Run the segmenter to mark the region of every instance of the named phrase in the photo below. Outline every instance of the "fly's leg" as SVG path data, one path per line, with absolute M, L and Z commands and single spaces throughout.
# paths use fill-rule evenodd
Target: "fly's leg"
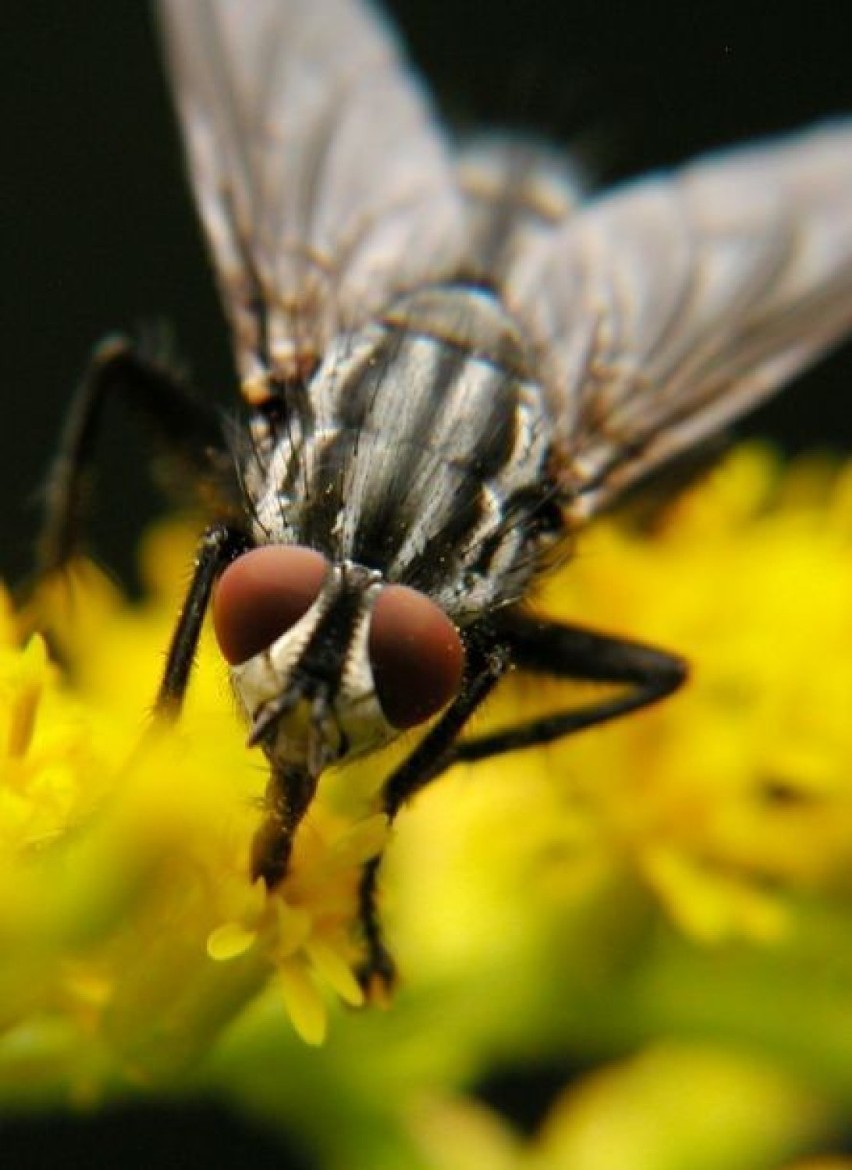
M 47 480 L 43 526 L 37 549 L 37 574 L 43 576 L 62 568 L 75 552 L 87 507 L 104 404 L 111 396 L 123 399 L 144 419 L 159 446 L 188 466 L 195 475 L 208 478 L 228 472 L 225 441 L 216 413 L 193 396 L 185 385 L 163 365 L 140 355 L 126 338 L 109 338 L 97 348 L 69 407 L 57 454 Z
M 684 660 L 678 656 L 632 641 L 582 628 L 537 620 L 522 614 L 513 614 L 501 621 L 500 633 L 510 648 L 513 664 L 526 672 L 583 682 L 623 685 L 625 689 L 618 694 L 487 735 L 469 739 L 454 746 L 453 762 L 471 762 L 505 752 L 544 744 L 649 706 L 677 690 L 686 680 L 688 669 Z
M 677 656 L 635 642 L 576 627 L 535 620 L 518 613 L 502 619 L 492 635 L 499 665 L 488 666 L 488 652 L 479 651 L 480 663 L 449 710 L 415 750 L 390 777 L 384 790 L 384 809 L 392 820 L 403 804 L 439 774 L 457 762 L 471 762 L 510 751 L 542 744 L 602 723 L 659 701 L 682 685 L 687 675 L 686 663 Z M 622 693 L 497 732 L 459 742 L 457 736 L 510 664 L 531 673 L 572 680 L 625 685 Z M 391 988 L 395 977 L 394 964 L 383 942 L 377 907 L 377 886 L 382 856 L 372 859 L 364 868 L 359 889 L 359 916 L 367 952 L 360 975 L 363 988 L 373 992 Z
M 499 644 L 481 648 L 474 639 L 468 648 L 468 658 L 462 688 L 457 698 L 414 750 L 391 775 L 385 784 L 382 795 L 383 810 L 391 823 L 406 802 L 454 762 L 455 741 L 466 723 L 491 692 L 511 663 L 505 647 Z M 391 989 L 395 980 L 395 964 L 384 943 L 377 904 L 378 878 L 382 858 L 381 854 L 366 863 L 362 871 L 358 892 L 358 916 L 365 947 L 365 956 L 359 971 L 359 981 L 368 994 L 380 996 Z
M 192 578 L 167 652 L 165 669 L 155 703 L 155 714 L 173 720 L 179 716 L 183 703 L 195 657 L 202 627 L 215 582 L 229 563 L 252 546 L 243 532 L 220 522 L 209 527 L 202 536 L 196 555 Z
M 121 397 L 145 420 L 158 445 L 203 477 L 221 476 L 231 464 L 217 414 L 195 398 L 167 367 L 138 353 L 127 339 L 109 338 L 98 347 L 73 398 L 47 484 L 43 527 L 38 546 L 37 577 L 62 568 L 74 553 L 84 516 L 104 407 L 111 395 Z M 252 546 L 243 532 L 222 522 L 207 528 L 197 551 L 192 579 L 167 654 L 165 670 L 155 703 L 155 715 L 176 719 L 183 702 L 213 584 L 229 562 Z

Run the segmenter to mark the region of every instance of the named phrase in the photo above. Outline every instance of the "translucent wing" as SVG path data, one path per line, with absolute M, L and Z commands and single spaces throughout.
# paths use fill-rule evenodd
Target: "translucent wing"
M 471 278 L 500 286 L 513 268 L 519 254 L 535 240 L 565 223 L 581 206 L 585 188 L 585 179 L 578 165 L 566 154 L 529 138 L 502 133 L 491 133 L 475 137 L 462 145 L 457 156 L 457 180 L 465 201 L 465 227 L 466 249 L 462 271 Z
M 557 427 L 562 472 L 578 519 L 600 510 L 624 487 L 752 407 L 852 327 L 852 121 L 837 121 L 788 139 L 711 156 L 670 175 L 636 181 L 592 203 L 547 238 L 534 241 L 516 259 L 505 281 L 504 296 L 526 322 L 536 344 Z
M 452 163 L 415 80 L 401 66 L 392 35 L 371 8 L 339 0 L 158 0 L 171 78 L 189 155 L 193 186 L 234 330 L 237 355 L 247 397 L 262 396 L 267 374 L 286 380 L 311 370 L 330 337 L 376 314 L 394 293 L 450 272 L 461 248 L 462 216 Z

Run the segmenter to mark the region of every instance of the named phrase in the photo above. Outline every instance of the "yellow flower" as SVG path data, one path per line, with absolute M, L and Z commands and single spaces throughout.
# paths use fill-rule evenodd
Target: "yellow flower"
M 316 805 L 297 840 L 291 876 L 275 897 L 248 881 L 249 845 L 258 820 L 264 770 L 248 751 L 214 647 L 206 640 L 184 719 L 175 731 L 154 728 L 148 714 L 170 619 L 193 539 L 188 529 L 171 525 L 149 538 L 145 561 L 162 575 L 147 603 L 130 607 L 92 566 L 75 566 L 68 581 L 53 583 L 36 604 L 65 670 L 52 666 L 40 634 L 19 650 L 8 604 L 3 612 L 0 676 L 5 723 L 0 778 L 0 982 L 6 1050 L 20 1066 L 22 1050 L 35 1083 L 57 1059 L 57 1042 L 67 1052 L 86 1050 L 76 1088 L 83 1097 L 111 1072 L 147 1083 L 178 1072 L 207 1048 L 224 1025 L 270 981 L 277 983 L 293 1022 L 306 1040 L 315 1044 L 324 1037 L 326 988 L 354 1005 L 362 998 L 352 970 L 358 955 L 350 932 L 360 865 L 382 848 L 387 831 L 384 817 L 345 819 L 323 804 Z
M 647 891 L 681 932 L 699 944 L 788 942 L 803 926 L 812 897 L 849 898 L 852 867 L 852 538 L 852 471 L 805 459 L 784 473 L 766 451 L 750 449 L 734 454 L 724 466 L 659 517 L 652 534 L 611 522 L 588 533 L 575 560 L 543 587 L 536 607 L 548 615 L 641 639 L 683 653 L 691 663 L 688 686 L 658 707 L 543 748 L 463 767 L 429 789 L 400 819 L 390 853 L 389 901 L 402 967 L 449 979 L 459 970 L 513 971 L 509 998 L 531 982 L 518 971 L 528 969 L 545 930 L 570 939 L 585 908 L 614 920 L 626 938 L 638 891 Z M 506 726 L 538 711 L 589 699 L 589 689 L 516 676 L 508 681 L 481 720 Z
M 551 746 L 459 768 L 426 791 L 398 820 L 384 883 L 390 943 L 400 961 L 410 1001 L 463 988 L 458 1028 L 480 1039 L 496 1025 L 518 1038 L 553 1002 L 542 958 L 572 935 L 584 913 L 605 915 L 606 899 L 649 894 L 686 936 L 706 944 L 739 937 L 758 944 L 788 936 L 805 897 L 848 898 L 852 850 L 852 736 L 847 715 L 852 677 L 852 471 L 804 461 L 783 473 L 767 453 L 747 449 L 656 518 L 651 533 L 628 520 L 602 524 L 582 538 L 577 558 L 545 583 L 535 604 L 542 613 L 648 641 L 687 655 L 694 671 L 686 690 L 655 709 Z M 115 1078 L 153 1085 L 178 1074 L 205 1053 L 265 988 L 272 987 L 301 1035 L 314 1044 L 323 1038 L 330 997 L 358 1006 L 355 894 L 360 864 L 383 849 L 388 829 L 369 801 L 387 767 L 375 756 L 327 780 L 297 837 L 291 873 L 275 897 L 248 881 L 247 861 L 266 775 L 260 754 L 248 752 L 215 645 L 205 635 L 184 716 L 174 732 L 152 734 L 148 712 L 192 555 L 191 528 L 175 522 L 152 531 L 142 552 L 150 592 L 133 607 L 91 565 L 76 566 L 69 581 L 53 583 L 39 599 L 40 621 L 58 666 L 37 633 L 20 650 L 10 607 L 0 608 L 0 685 L 4 699 L 0 800 L 0 1080 L 50 1085 L 63 1070 L 80 1099 L 103 1092 Z M 582 687 L 511 678 L 477 724 L 502 726 L 587 696 Z
M 618 845 L 626 861 L 661 897 L 682 928 L 708 941 L 742 933 L 756 939 L 775 937 L 786 926 L 786 893 L 847 884 L 852 851 L 852 740 L 848 717 L 852 670 L 852 475 L 805 461 L 782 478 L 769 456 L 750 451 L 734 456 L 706 487 L 683 499 L 652 542 L 638 542 L 614 528 L 599 531 L 573 578 L 576 600 L 588 621 L 618 621 L 686 654 L 692 664 L 692 682 L 680 696 L 593 743 L 591 739 L 558 749 L 596 815 L 607 845 Z M 618 570 L 607 575 L 603 563 L 618 560 Z

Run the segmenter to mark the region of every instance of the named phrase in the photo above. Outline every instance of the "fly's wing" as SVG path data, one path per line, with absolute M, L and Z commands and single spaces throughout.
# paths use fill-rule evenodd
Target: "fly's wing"
M 381 309 L 395 293 L 445 274 L 455 266 L 461 246 L 462 214 L 451 161 L 418 85 L 399 60 L 393 36 L 372 8 L 345 0 L 157 0 L 169 70 L 188 152 L 192 182 L 233 330 L 244 392 L 251 402 L 264 398 L 267 381 L 299 379 L 313 368 L 333 334 L 355 327 Z
M 503 133 L 491 133 L 478 136 L 464 143 L 458 154 L 456 167 L 457 181 L 464 198 L 466 247 L 463 270 L 469 278 L 500 287 L 519 256 L 536 238 L 560 226 L 575 214 L 583 199 L 586 181 L 578 165 L 563 152 L 529 138 Z
M 504 283 L 504 294 L 531 332 L 556 423 L 557 451 L 571 513 L 580 520 L 602 509 L 625 487 L 754 406 L 852 327 L 852 120 L 831 122 L 791 138 L 709 156 L 671 175 L 635 181 L 590 204 L 556 232 L 532 242 L 515 261 Z

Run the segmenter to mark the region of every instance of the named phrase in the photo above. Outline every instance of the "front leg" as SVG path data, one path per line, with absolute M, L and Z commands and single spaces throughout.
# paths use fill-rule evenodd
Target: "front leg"
M 413 753 L 391 776 L 384 787 L 384 809 L 392 820 L 403 804 L 431 781 L 456 762 L 472 762 L 514 750 L 544 744 L 642 708 L 667 696 L 683 684 L 687 673 L 686 663 L 675 655 L 634 642 L 588 630 L 535 619 L 516 612 L 500 618 L 488 635 L 492 641 L 491 659 L 485 647 L 476 650 L 477 662 L 459 697 Z M 510 664 L 526 672 L 579 681 L 621 684 L 626 688 L 619 694 L 483 736 L 461 741 L 456 739 L 469 718 L 489 693 Z M 378 882 L 382 856 L 365 864 L 359 889 L 359 918 L 367 952 L 359 975 L 363 987 L 374 994 L 389 991 L 395 979 L 395 965 L 383 941 L 377 905 Z
M 681 687 L 687 678 L 688 668 L 682 657 L 637 642 L 583 628 L 536 619 L 519 612 L 512 612 L 500 620 L 500 633 L 510 648 L 513 664 L 519 669 L 529 673 L 582 682 L 622 685 L 625 689 L 616 695 L 533 720 L 515 727 L 467 740 L 456 745 L 453 761 L 471 762 L 506 752 L 547 743 L 641 709 L 663 699 Z
M 457 737 L 470 718 L 486 699 L 511 664 L 506 646 L 478 636 L 469 639 L 467 662 L 462 687 L 458 696 L 417 747 L 395 770 L 387 780 L 382 793 L 383 810 L 391 822 L 406 802 L 453 763 Z M 358 916 L 365 947 L 365 956 L 358 973 L 361 985 L 368 994 L 381 996 L 391 989 L 395 980 L 395 965 L 383 939 L 377 904 L 378 881 L 382 854 L 364 864 L 358 891 Z
M 210 601 L 215 582 L 230 562 L 252 546 L 243 532 L 220 522 L 208 528 L 202 536 L 196 555 L 192 578 L 168 649 L 165 668 L 155 703 L 155 715 L 175 720 L 181 711 L 195 657 L 203 623 Z

